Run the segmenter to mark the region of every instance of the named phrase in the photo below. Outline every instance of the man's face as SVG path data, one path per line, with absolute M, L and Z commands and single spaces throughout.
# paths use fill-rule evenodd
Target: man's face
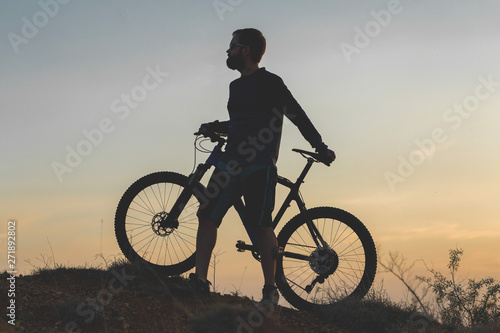
M 228 57 L 226 61 L 227 67 L 233 70 L 240 70 L 244 68 L 244 60 L 242 52 L 242 46 L 237 45 L 235 44 L 239 44 L 239 37 L 238 35 L 234 35 L 230 43 L 230 47 L 227 51 Z

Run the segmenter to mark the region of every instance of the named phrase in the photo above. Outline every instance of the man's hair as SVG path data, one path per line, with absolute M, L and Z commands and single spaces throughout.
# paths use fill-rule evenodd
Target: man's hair
M 266 40 L 262 33 L 259 30 L 251 28 L 247 28 L 243 29 L 240 29 L 233 32 L 233 36 L 237 34 L 239 38 L 238 42 L 243 45 L 249 46 L 251 51 L 250 53 L 251 59 L 259 63 L 262 57 L 265 52 L 266 46 Z

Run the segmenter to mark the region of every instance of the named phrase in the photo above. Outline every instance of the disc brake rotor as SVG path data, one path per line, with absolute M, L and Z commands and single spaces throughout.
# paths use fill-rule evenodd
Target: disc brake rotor
M 164 237 L 170 235 L 178 226 L 178 222 L 170 223 L 172 224 L 168 225 L 167 226 L 166 219 L 168 215 L 165 211 L 161 211 L 163 212 L 158 213 L 153 217 L 151 225 L 152 227 L 153 232 L 160 236 Z

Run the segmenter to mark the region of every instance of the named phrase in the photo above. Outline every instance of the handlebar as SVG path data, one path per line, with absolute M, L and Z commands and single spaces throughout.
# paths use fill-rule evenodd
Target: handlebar
M 227 141 L 219 134 L 209 130 L 201 128 L 200 130 L 194 133 L 194 135 L 199 136 L 203 136 L 209 138 L 213 142 L 217 142 L 220 149 Z M 313 159 L 314 162 L 321 162 L 329 167 L 335 158 L 333 160 L 326 158 L 322 155 L 318 153 L 311 152 L 299 149 L 292 149 L 292 151 L 299 153 L 304 157 L 308 156 Z
M 218 134 L 214 132 L 210 132 L 206 130 L 201 130 L 194 133 L 194 135 L 199 136 L 201 136 L 200 135 L 208 138 L 212 141 L 210 142 L 218 142 L 219 145 L 222 145 L 227 141 Z

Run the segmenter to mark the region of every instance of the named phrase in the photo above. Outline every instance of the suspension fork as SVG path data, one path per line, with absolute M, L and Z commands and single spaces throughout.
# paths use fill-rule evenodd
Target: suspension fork
M 216 166 L 220 158 L 222 148 L 226 141 L 214 134 L 215 135 L 210 137 L 212 142 L 218 142 L 210 155 L 207 159 L 205 163 L 199 164 L 196 169 L 188 178 L 188 183 L 177 199 L 167 217 L 163 222 L 167 226 L 171 226 L 178 227 L 178 218 L 187 203 L 197 188 L 196 188 L 200 181 L 208 170 L 212 165 Z M 204 195 L 202 192 L 198 194 Z
M 197 185 L 211 166 L 211 165 L 207 163 L 203 163 L 198 165 L 195 171 L 188 177 L 188 181 L 187 185 L 183 190 L 173 205 L 165 220 L 163 222 L 167 226 L 171 226 L 178 227 L 179 223 L 178 218 L 185 206 L 192 196 Z

